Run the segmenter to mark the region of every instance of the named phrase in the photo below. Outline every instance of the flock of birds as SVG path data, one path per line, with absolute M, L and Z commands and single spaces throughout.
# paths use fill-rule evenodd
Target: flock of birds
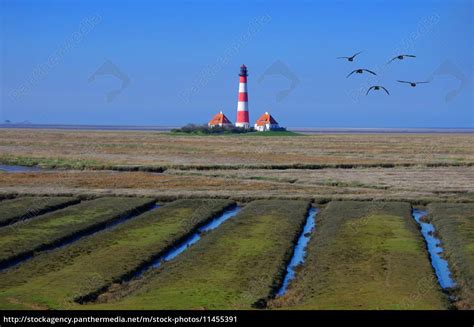
M 377 75 L 376 73 L 368 69 L 363 68 L 359 68 L 354 70 L 347 75 L 346 78 L 350 77 L 353 74 L 362 74 L 365 72 L 373 75 Z M 388 65 L 395 60 L 402 60 L 405 58 L 416 58 L 416 55 L 406 54 L 398 55 L 387 62 Z M 378 85 L 373 85 L 368 88 L 366 95 L 368 95 L 371 90 L 384 90 L 390 96 L 390 92 L 384 86 Z M 416 82 L 405 81 L 401 80 L 396 81 L 400 83 L 410 84 L 411 87 L 415 87 L 419 84 L 429 83 L 428 81 Z M 358 56 L 363 51 L 353 54 L 355 55 L 349 56 L 337 57 L 337 59 L 345 59 L 350 62 L 353 62 L 356 56 Z

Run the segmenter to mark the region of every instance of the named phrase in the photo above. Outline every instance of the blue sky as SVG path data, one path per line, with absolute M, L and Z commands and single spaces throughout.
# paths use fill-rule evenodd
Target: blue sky
M 283 126 L 295 127 L 474 127 L 473 90 L 473 1 L 398 0 L 394 1 L 144 1 L 47 1 L 1 0 L 1 120 L 59 124 L 155 125 L 178 126 L 189 122 L 204 123 L 216 112 L 222 109 L 233 122 L 236 116 L 239 66 L 244 62 L 248 67 L 250 120 L 254 122 L 264 111 L 270 111 Z M 378 72 L 377 78 L 367 80 L 367 75 L 345 76 L 355 68 L 367 68 Z M 390 96 L 378 91 L 365 96 L 366 89 L 377 83 L 390 90 Z M 418 57 L 385 64 L 391 57 L 400 53 L 414 54 Z M 397 79 L 432 82 L 414 87 L 397 83 Z M 352 63 L 334 58 L 363 51 Z M 88 80 L 103 64 L 106 75 L 96 75 L 93 81 Z M 115 90 L 119 93 L 109 101 L 106 94 Z M 277 98 L 279 92 L 291 89 L 285 97 Z M 277 74 L 264 74 L 273 69 Z

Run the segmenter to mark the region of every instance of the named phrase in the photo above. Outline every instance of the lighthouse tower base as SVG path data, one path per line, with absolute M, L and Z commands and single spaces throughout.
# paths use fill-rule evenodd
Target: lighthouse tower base
M 245 122 L 243 123 L 239 122 L 234 124 L 236 125 L 234 126 L 242 128 L 249 129 L 250 125 L 250 124 Z

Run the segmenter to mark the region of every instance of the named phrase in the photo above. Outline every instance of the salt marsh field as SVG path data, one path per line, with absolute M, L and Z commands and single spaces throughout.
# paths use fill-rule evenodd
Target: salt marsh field
M 8 129 L 0 132 L 0 308 L 5 309 L 306 309 L 437 309 L 473 309 L 474 158 L 473 134 L 389 134 L 302 134 L 265 137 L 255 135 L 191 136 L 149 131 L 104 131 Z

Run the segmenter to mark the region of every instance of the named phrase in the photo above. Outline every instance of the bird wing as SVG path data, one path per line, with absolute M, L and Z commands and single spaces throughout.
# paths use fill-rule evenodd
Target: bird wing
M 364 71 L 366 71 L 374 75 L 378 75 L 376 73 L 367 69 L 364 69 Z
M 371 90 L 376 87 L 374 86 L 372 86 L 367 90 L 366 94 L 367 96 L 370 91 Z
M 357 53 L 352 56 L 352 58 L 354 58 L 361 53 L 363 52 L 361 51 Z
M 357 70 L 354 70 L 345 77 L 347 78 L 355 72 Z
M 386 87 L 381 86 L 380 87 L 385 90 L 388 95 L 390 95 L 389 91 L 385 88 Z
M 411 83 L 411 82 L 399 80 L 397 80 L 397 82 L 404 83 L 412 84 Z
M 397 56 L 393 58 L 389 61 L 386 63 L 388 64 L 397 59 L 399 57 Z
M 338 57 L 335 59 L 347 59 L 350 57 Z
M 420 84 L 429 83 L 429 81 L 424 81 L 420 82 L 416 82 L 416 84 Z
M 402 56 L 407 57 L 411 57 L 415 58 L 417 56 L 413 55 L 409 55 L 407 54 Z

